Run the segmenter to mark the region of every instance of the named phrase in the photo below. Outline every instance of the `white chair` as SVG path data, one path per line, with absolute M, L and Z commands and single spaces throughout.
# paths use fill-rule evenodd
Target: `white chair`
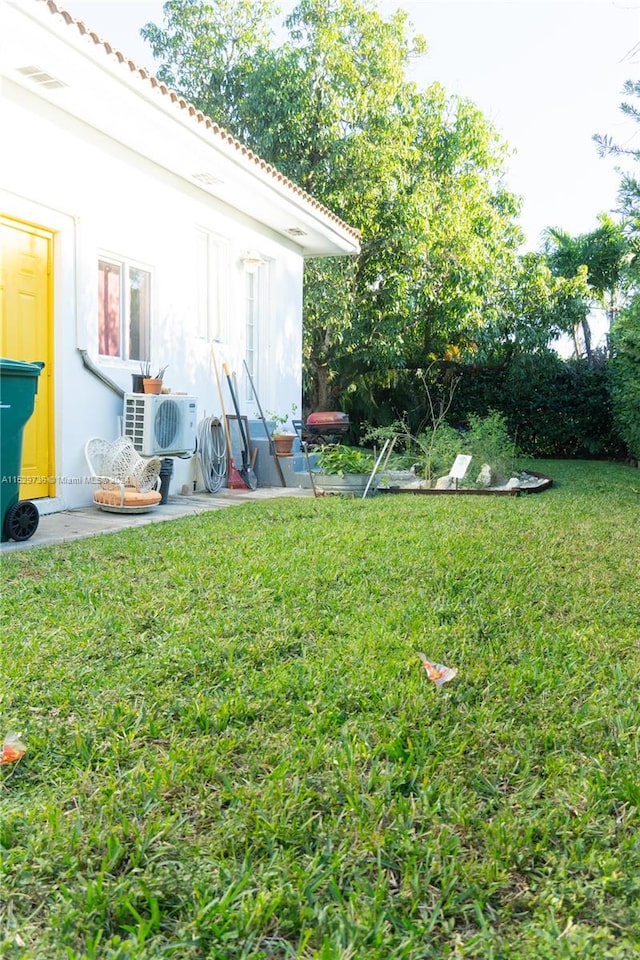
M 144 458 L 139 455 L 130 437 L 120 437 L 112 442 L 97 438 L 92 438 L 85 444 L 85 456 L 91 475 L 97 482 L 97 488 L 94 492 L 93 498 L 94 504 L 105 511 L 123 513 L 144 513 L 156 507 L 161 501 L 161 495 L 157 488 L 162 460 L 158 457 Z

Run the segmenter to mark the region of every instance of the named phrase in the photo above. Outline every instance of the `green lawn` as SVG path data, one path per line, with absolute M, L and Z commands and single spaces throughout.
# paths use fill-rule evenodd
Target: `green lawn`
M 4 896 L 2 958 L 169 958 L 359 960 L 637 958 L 640 951 L 639 683 L 640 675 L 640 471 L 607 463 L 542 462 L 534 465 L 555 478 L 551 491 L 517 498 L 381 496 L 362 502 L 335 498 L 266 501 L 71 544 L 10 554 L 3 559 L 3 730 L 21 730 L 29 750 L 20 762 L 0 768 Z M 457 678 L 437 691 L 415 655 L 418 650 L 459 670 Z

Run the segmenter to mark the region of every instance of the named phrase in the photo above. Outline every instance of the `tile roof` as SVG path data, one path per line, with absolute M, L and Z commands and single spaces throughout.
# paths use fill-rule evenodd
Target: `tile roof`
M 233 148 L 242 156 L 318 212 L 340 227 L 358 242 L 361 235 L 359 230 L 351 226 L 264 160 L 257 155 L 192 104 L 161 82 L 144 68 L 139 66 L 111 44 L 89 29 L 83 21 L 76 19 L 53 0 L 36 0 L 46 4 L 51 14 L 63 18 L 67 25 L 76 29 L 80 35 L 88 37 L 107 54 L 115 57 L 122 66 L 148 83 L 166 97 L 168 101 L 187 113 L 196 124 L 203 124 L 213 135 Z

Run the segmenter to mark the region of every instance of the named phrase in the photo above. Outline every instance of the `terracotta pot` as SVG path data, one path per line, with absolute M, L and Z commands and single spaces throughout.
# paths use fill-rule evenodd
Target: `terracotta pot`
M 161 393 L 163 381 L 161 379 L 151 378 L 144 378 L 143 382 L 144 390 L 145 394 L 159 394 Z
M 295 439 L 295 435 L 279 435 L 273 437 L 278 457 L 279 456 L 292 456 L 292 447 Z

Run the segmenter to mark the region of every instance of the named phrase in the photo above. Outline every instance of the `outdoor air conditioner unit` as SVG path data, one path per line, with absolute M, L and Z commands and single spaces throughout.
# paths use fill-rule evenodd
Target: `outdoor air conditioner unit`
M 134 394 L 126 393 L 124 400 L 124 435 L 131 438 L 135 449 L 141 456 L 157 456 L 192 455 L 196 448 L 197 416 L 197 401 L 195 397 L 175 395 Z

